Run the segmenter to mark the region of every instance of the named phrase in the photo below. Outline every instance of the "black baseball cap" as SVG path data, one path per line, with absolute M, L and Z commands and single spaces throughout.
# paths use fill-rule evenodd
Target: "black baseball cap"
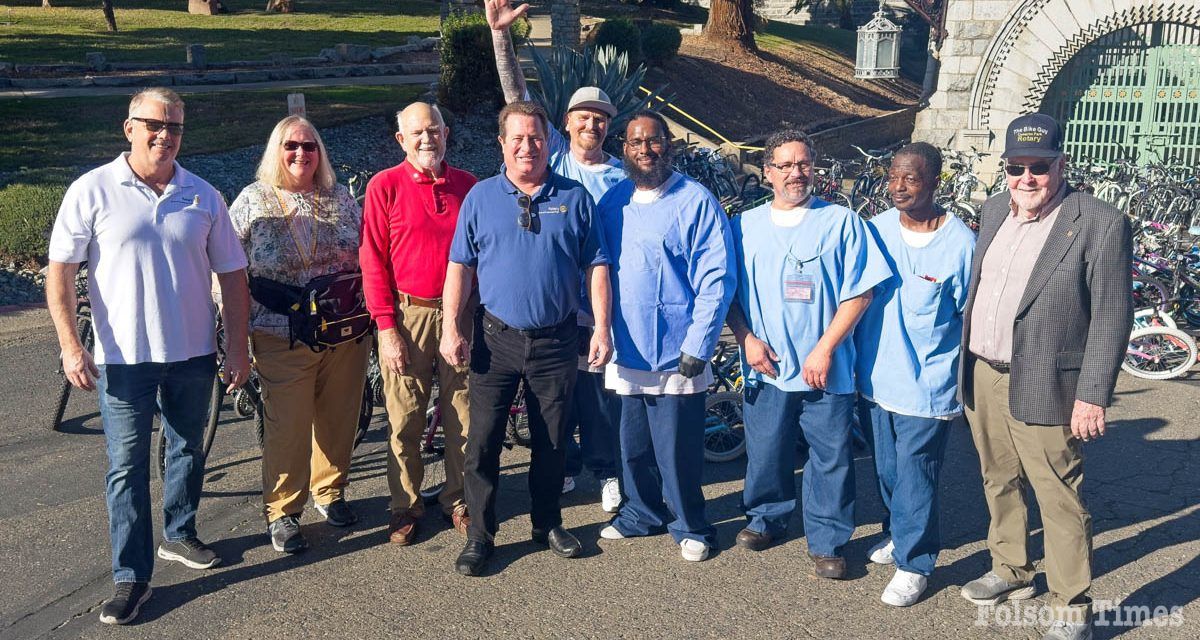
M 1016 117 L 1007 128 L 1005 149 L 1000 158 L 1023 157 L 1056 158 L 1062 155 L 1062 130 L 1054 118 L 1044 114 L 1036 113 Z

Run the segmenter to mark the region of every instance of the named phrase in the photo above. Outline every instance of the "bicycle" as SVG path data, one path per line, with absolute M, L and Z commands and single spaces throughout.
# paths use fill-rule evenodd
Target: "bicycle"
M 746 438 L 742 407 L 743 397 L 741 391 L 722 391 L 707 396 L 705 400 L 704 457 L 707 462 L 729 462 L 745 454 L 746 447 Z
M 1123 370 L 1139 378 L 1155 380 L 1164 380 L 1178 377 L 1188 372 L 1197 360 L 1197 347 L 1194 339 L 1188 334 L 1178 329 L 1165 326 L 1145 326 L 1136 329 L 1132 332 L 1122 366 Z
M 76 329 L 83 347 L 87 352 L 92 353 L 94 346 L 94 334 L 92 330 L 92 316 L 90 302 L 87 289 L 87 264 L 82 262 L 76 275 L 75 284 L 77 298 L 76 311 Z M 63 378 L 49 425 L 50 429 L 57 432 L 61 424 L 73 385 L 65 376 L 65 372 L 60 358 L 58 372 Z

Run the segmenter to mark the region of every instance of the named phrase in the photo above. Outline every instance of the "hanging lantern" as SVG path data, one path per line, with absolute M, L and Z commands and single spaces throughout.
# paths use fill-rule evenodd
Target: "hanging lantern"
M 871 21 L 857 29 L 857 49 L 855 78 L 875 79 L 898 78 L 900 37 L 901 28 L 887 19 L 884 14 L 882 1 Z

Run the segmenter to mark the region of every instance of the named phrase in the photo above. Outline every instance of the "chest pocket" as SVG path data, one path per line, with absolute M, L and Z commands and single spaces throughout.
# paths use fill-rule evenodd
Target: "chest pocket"
M 943 302 L 949 281 L 931 282 L 919 276 L 907 273 L 901 273 L 902 280 L 899 292 L 903 320 L 906 329 L 910 332 L 924 336 L 931 336 L 943 313 Z

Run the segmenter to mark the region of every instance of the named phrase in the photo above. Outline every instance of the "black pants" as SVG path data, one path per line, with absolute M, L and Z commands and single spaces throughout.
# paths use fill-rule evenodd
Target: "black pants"
M 528 475 L 531 498 L 531 522 L 534 529 L 546 530 L 561 525 L 560 499 L 564 473 L 565 449 L 564 437 L 577 370 L 577 329 L 574 316 L 558 326 L 527 332 L 511 329 L 488 314 L 477 315 L 471 358 L 471 372 L 469 380 L 470 418 L 465 457 L 465 496 L 471 518 L 468 536 L 471 540 L 492 542 L 497 531 L 496 498 L 501 453 L 509 411 L 521 381 L 525 384 L 525 395 L 531 439 L 531 459 Z

